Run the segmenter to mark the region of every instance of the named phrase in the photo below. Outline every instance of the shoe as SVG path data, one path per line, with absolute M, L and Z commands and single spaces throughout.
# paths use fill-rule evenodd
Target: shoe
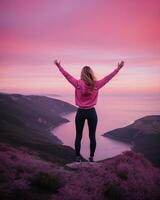
M 81 156 L 76 156 L 76 162 L 81 162 Z
M 94 162 L 93 156 L 92 158 L 90 155 L 89 160 L 89 162 Z

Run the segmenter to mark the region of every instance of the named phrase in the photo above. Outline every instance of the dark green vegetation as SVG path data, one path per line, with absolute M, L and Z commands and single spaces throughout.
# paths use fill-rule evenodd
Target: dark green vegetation
M 55 136 L 51 133 L 51 129 L 63 123 L 69 122 L 68 120 L 61 116 L 64 114 L 76 111 L 76 107 L 75 107 L 68 103 L 64 102 L 60 100 L 49 98 L 45 96 L 28 95 L 12 94 L 7 94 L 1 93 L 0 96 L 0 142 L 8 143 L 17 147 L 26 147 L 34 151 L 38 152 L 41 157 L 47 160 L 60 163 L 64 163 L 73 161 L 75 155 L 74 150 L 70 147 L 63 145 L 61 141 Z
M 151 115 L 153 116 L 148 116 L 141 118 L 137 120 L 132 124 L 125 127 L 116 129 L 108 132 L 103 135 L 107 137 L 117 140 L 132 144 L 133 148 L 134 151 L 138 152 L 143 153 L 145 157 L 151 161 L 156 166 L 160 167 L 160 115 Z
M 45 172 L 39 172 L 33 176 L 30 180 L 30 185 L 34 188 L 48 192 L 55 193 L 57 193 L 59 188 L 60 188 L 61 185 L 59 177 L 54 175 L 51 175 Z

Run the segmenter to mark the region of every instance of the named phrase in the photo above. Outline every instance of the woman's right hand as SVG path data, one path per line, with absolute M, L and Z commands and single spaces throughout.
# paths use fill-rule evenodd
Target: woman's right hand
M 56 60 L 54 60 L 54 64 L 58 67 L 62 66 L 61 65 L 59 60 L 59 62 Z
M 120 61 L 122 62 L 118 63 L 118 69 L 120 70 L 124 65 L 124 61 Z

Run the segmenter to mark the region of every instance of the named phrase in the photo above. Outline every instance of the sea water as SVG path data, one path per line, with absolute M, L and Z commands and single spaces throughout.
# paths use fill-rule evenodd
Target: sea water
M 132 123 L 136 120 L 142 117 L 149 115 L 156 115 L 160 114 L 160 107 L 159 100 L 160 100 L 158 96 L 110 96 L 104 95 L 99 97 L 98 102 L 95 107 L 97 112 L 98 117 L 98 121 L 96 133 L 96 144 L 95 159 L 96 161 L 112 157 L 119 154 L 123 152 L 131 149 L 131 145 L 118 141 L 102 136 L 106 132 L 118 128 L 124 127 Z M 67 118 L 70 122 L 60 125 L 53 130 L 54 135 L 55 135 L 62 141 L 64 145 L 70 146 L 74 148 L 74 143 L 76 134 L 75 133 L 75 118 L 76 112 L 63 116 Z M 84 127 L 83 135 L 81 143 L 81 154 L 84 158 L 88 159 L 89 155 L 89 147 L 90 143 L 89 138 L 87 120 Z M 57 98 L 64 101 L 65 101 L 74 105 L 74 96 L 65 95 Z

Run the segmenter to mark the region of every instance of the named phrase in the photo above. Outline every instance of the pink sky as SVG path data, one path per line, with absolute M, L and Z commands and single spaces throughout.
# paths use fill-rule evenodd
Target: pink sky
M 108 85 L 103 88 L 104 93 L 123 94 L 129 94 L 133 93 L 142 94 L 158 94 L 160 91 L 160 33 L 160 0 L 136 0 L 132 1 L 128 0 L 44 0 L 16 0 L 10 1 L 0 0 L 0 25 L 1 29 L 0 36 L 0 92 L 37 93 L 48 93 L 53 94 L 73 93 L 72 86 L 68 84 L 57 69 L 53 64 L 54 59 L 60 59 L 65 69 L 73 75 L 78 78 L 82 67 L 89 64 L 94 70 L 98 79 L 113 71 L 117 67 L 117 62 L 123 59 L 125 62 L 125 66 L 113 80 Z

